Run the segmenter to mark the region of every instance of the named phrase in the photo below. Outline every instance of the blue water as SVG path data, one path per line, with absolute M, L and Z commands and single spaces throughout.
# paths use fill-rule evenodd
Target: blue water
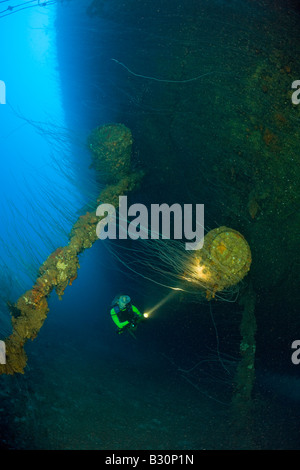
M 28 362 L 24 375 L 0 376 L 0 449 L 149 449 L 172 450 L 269 448 L 276 449 L 299 449 L 299 370 L 291 362 L 290 344 L 299 332 L 296 268 L 297 217 L 293 210 L 281 215 L 279 197 L 274 203 L 279 215 L 276 219 L 268 198 L 281 180 L 284 187 L 298 180 L 296 170 L 291 169 L 288 184 L 284 172 L 289 161 L 270 166 L 271 182 L 261 177 L 254 189 L 251 169 L 261 170 L 270 131 L 259 141 L 259 122 L 274 133 L 282 146 L 275 155 L 294 150 L 291 143 L 300 118 L 295 114 L 286 117 L 290 107 L 273 101 L 273 96 L 286 96 L 286 86 L 300 72 L 292 61 L 297 51 L 288 48 L 299 35 L 299 12 L 294 2 L 152 1 L 119 2 L 73 0 L 60 2 L 25 2 L 22 10 L 15 1 L 0 3 L 0 79 L 6 83 L 6 104 L 0 105 L 1 250 L 0 339 L 4 340 L 11 332 L 11 319 L 6 301 L 14 302 L 35 283 L 40 264 L 57 248 L 68 244 L 68 234 L 79 216 L 91 208 L 103 188 L 92 169 L 86 138 L 94 127 L 113 122 L 123 123 L 132 130 L 134 141 L 133 165 L 146 171 L 145 181 L 133 197 L 134 202 L 205 203 L 206 229 L 228 224 L 247 235 L 254 255 L 252 282 L 257 293 L 257 377 L 253 393 L 252 425 L 239 434 L 234 431 L 231 404 L 234 375 L 239 360 L 240 324 L 242 308 L 235 296 L 209 304 L 205 299 L 177 294 L 137 329 L 136 337 L 116 334 L 109 313 L 110 302 L 119 291 L 128 293 L 142 312 L 150 309 L 168 295 L 169 290 L 145 277 L 135 275 L 117 260 L 108 245 L 100 240 L 79 256 L 78 278 L 67 288 L 61 301 L 53 291 L 49 299 L 50 312 L 36 339 L 25 344 Z M 251 141 L 250 163 L 244 164 L 241 155 L 249 154 L 249 145 L 238 136 L 249 133 Z M 287 247 L 269 253 L 277 234 Z M 278 128 L 268 118 L 276 113 Z M 296 259 L 289 278 L 290 258 Z M 260 73 L 268 90 L 261 88 Z M 274 269 L 274 258 L 283 271 Z M 282 57 L 291 52 L 287 63 Z

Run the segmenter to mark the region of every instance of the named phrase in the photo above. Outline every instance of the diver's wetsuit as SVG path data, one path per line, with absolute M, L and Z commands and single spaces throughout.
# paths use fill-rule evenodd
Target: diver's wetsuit
M 112 307 L 112 308 L 110 312 L 112 318 L 114 322 L 120 330 L 121 330 L 131 324 L 135 324 L 136 320 L 142 318 L 143 316 L 139 310 L 133 305 L 130 304 L 125 307 L 121 310 L 117 304 Z

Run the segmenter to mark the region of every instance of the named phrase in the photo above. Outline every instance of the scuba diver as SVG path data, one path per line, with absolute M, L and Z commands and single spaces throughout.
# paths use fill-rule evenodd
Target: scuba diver
M 131 302 L 131 298 L 127 295 L 117 295 L 114 299 L 111 305 L 111 309 L 110 311 L 111 317 L 114 322 L 118 327 L 117 332 L 118 334 L 123 333 L 126 329 L 130 332 L 136 329 L 138 323 L 145 318 L 147 318 L 147 314 L 143 315 Z

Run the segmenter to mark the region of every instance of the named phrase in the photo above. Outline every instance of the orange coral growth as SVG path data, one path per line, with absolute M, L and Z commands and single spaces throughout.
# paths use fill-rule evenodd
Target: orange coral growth
M 53 253 L 51 253 L 49 257 L 53 259 L 54 258 L 58 257 L 63 251 L 63 247 L 61 247 L 57 248 Z
M 34 286 L 32 289 L 31 294 L 32 292 L 32 301 L 35 306 L 38 306 L 43 298 L 45 297 L 45 293 L 40 289 L 38 287 Z
M 263 139 L 266 145 L 269 146 L 276 143 L 277 142 L 277 138 L 275 134 L 274 134 L 267 128 L 264 133 L 263 135 Z
M 72 278 L 70 278 L 69 283 L 70 287 L 72 285 L 73 281 L 77 279 L 77 272 Z
M 222 243 L 216 248 L 222 255 L 226 249 L 227 249 L 225 245 Z
M 275 113 L 274 117 L 277 125 L 280 126 L 287 124 L 287 120 L 283 114 L 279 113 Z

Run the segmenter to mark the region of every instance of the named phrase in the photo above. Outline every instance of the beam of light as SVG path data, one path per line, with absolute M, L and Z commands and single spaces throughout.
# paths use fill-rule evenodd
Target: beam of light
M 167 302 L 171 300 L 177 292 L 178 291 L 183 290 L 179 288 L 173 288 L 172 292 L 171 292 L 165 297 L 160 301 L 153 307 L 151 309 L 144 313 L 144 317 L 147 318 L 160 308 Z

